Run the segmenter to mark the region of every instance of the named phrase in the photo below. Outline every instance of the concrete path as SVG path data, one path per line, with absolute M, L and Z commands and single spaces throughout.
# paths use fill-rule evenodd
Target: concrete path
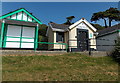
M 27 50 L 1 50 L 2 54 L 2 56 L 28 56 L 41 55 L 50 55 L 48 56 L 57 55 L 61 55 L 67 53 L 66 51 L 41 51 Z

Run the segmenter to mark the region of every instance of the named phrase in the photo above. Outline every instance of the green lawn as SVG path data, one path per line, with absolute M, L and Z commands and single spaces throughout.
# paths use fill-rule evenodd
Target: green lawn
M 75 53 L 70 53 L 58 56 L 3 56 L 3 62 L 2 60 L 3 66 L 3 81 L 114 81 L 118 80 L 118 64 L 115 62 L 109 57 L 92 57 Z

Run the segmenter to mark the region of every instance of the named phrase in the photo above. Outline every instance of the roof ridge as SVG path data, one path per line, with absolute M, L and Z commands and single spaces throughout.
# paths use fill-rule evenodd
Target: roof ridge
M 13 11 L 11 11 L 5 14 L 0 16 L 1 17 L 13 12 L 23 9 L 26 9 L 24 8 L 19 8 Z
M 119 26 L 120 24 L 119 22 L 118 24 L 116 24 L 110 27 L 102 29 L 103 30 L 99 30 L 99 31 L 103 31 L 104 30 L 114 28 L 116 26 Z M 117 28 L 118 28 L 119 27 L 117 27 Z

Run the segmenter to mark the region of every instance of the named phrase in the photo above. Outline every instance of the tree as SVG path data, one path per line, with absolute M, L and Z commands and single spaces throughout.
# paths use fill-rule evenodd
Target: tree
M 109 27 L 111 27 L 112 20 L 113 21 L 120 21 L 120 11 L 116 8 L 112 8 L 112 7 L 106 10 L 106 11 L 94 13 L 93 14 L 91 18 L 91 21 L 97 21 L 101 19 L 103 19 L 105 24 L 106 29 L 107 27 L 107 18 L 109 22 Z
M 48 42 L 48 37 L 46 37 L 46 34 L 48 26 L 44 24 L 40 25 L 39 26 L 38 37 L 39 35 L 38 40 L 40 42 Z M 48 48 L 48 44 L 43 44 L 39 43 L 38 45 L 38 49 L 43 50 L 49 49 Z
M 111 54 L 112 58 L 117 62 L 120 64 L 120 38 L 119 36 L 116 42 L 116 45 L 114 50 Z
M 111 23 L 113 20 L 118 21 L 120 21 L 120 11 L 116 8 L 111 8 L 113 7 L 109 8 L 109 9 L 105 11 L 107 15 L 107 17 L 109 21 L 109 27 L 111 27 Z
M 72 21 L 75 17 L 74 16 L 70 16 L 66 18 L 68 20 L 63 24 L 69 25 L 73 24 Z
M 92 27 L 93 25 L 97 30 L 101 30 L 105 28 L 105 27 L 98 24 L 95 24 L 91 23 Z
M 103 19 L 104 20 L 105 28 L 107 28 L 107 25 L 106 14 L 105 12 L 96 12 L 98 13 L 93 13 L 91 20 L 92 21 L 97 21 L 101 19 Z
M 46 35 L 46 33 L 48 26 L 44 24 L 40 25 L 39 24 L 39 29 L 38 34 L 45 37 Z

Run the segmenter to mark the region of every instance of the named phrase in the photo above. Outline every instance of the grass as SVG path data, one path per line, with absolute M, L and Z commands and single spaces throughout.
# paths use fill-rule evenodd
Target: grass
M 58 56 L 4 56 L 2 57 L 3 61 L 2 60 L 3 66 L 3 73 L 2 75 L 3 81 L 117 81 L 118 79 L 118 64 L 115 62 L 114 62 L 112 58 L 108 57 L 92 57 L 75 53 L 70 53 L 66 54 Z

